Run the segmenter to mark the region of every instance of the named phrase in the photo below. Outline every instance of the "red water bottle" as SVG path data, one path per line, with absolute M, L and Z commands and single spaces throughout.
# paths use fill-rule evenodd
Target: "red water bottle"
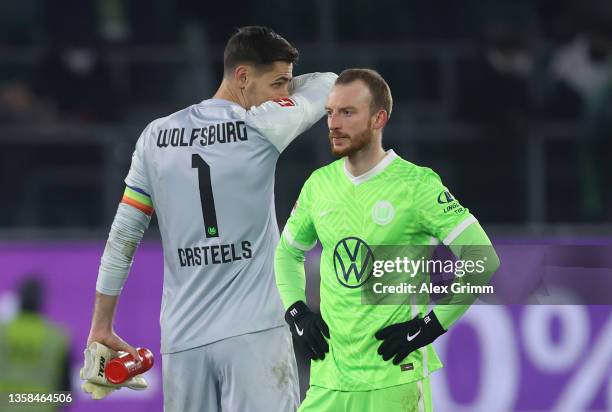
M 136 348 L 142 360 L 139 364 L 136 362 L 131 354 L 127 353 L 111 360 L 106 366 L 104 372 L 108 381 L 114 384 L 120 384 L 137 375 L 145 372 L 152 368 L 154 362 L 153 353 L 149 350 L 145 348 Z

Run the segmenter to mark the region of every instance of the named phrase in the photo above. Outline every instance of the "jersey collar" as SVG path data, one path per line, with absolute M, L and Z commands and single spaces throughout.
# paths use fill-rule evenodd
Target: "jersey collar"
M 238 103 L 224 99 L 216 98 L 210 98 L 204 100 L 199 103 L 202 105 L 210 104 L 217 105 L 228 105 L 237 106 L 242 108 Z
M 344 159 L 343 168 L 346 175 L 353 184 L 358 185 L 367 181 L 384 171 L 391 162 L 398 156 L 392 149 L 387 151 L 386 156 L 374 167 L 368 171 L 358 176 L 353 176 L 349 171 L 346 163 L 346 159 Z

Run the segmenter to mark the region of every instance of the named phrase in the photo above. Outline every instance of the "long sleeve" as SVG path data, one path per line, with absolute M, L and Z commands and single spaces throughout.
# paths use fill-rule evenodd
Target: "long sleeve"
M 480 273 L 466 275 L 460 278 L 461 283 L 468 282 L 472 285 L 486 285 L 499 267 L 500 263 L 499 259 L 488 237 L 478 222 L 473 222 L 466 228 L 448 245 L 453 253 L 461 260 L 465 262 L 481 262 L 482 266 L 484 270 Z M 472 303 L 476 300 L 477 296 L 473 294 L 462 293 L 452 295 L 451 300 L 444 304 L 438 304 L 434 309 L 435 314 L 443 327 L 447 329 L 462 316 Z
M 293 247 L 289 245 L 284 237 L 282 237 L 276 250 L 274 263 L 275 267 L 276 283 L 284 308 L 286 309 L 294 303 L 298 301 L 306 301 L 305 292 L 305 285 L 304 251 Z
M 325 113 L 325 101 L 337 77 L 335 73 L 312 73 L 295 77 L 290 88 L 291 95 L 287 98 L 268 101 L 247 111 L 246 123 L 257 130 L 281 152 L 299 135 L 314 125 Z
M 309 186 L 309 180 L 307 180 L 300 193 L 298 200 L 295 204 L 283 232 L 275 254 L 275 269 L 276 283 L 285 309 L 297 301 L 305 301 L 305 286 L 304 253 L 315 246 L 317 239 L 317 234 L 311 216 L 311 200 Z

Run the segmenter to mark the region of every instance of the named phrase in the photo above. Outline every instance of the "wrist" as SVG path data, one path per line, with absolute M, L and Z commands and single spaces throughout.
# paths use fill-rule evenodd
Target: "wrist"
M 287 311 L 285 313 L 285 319 L 288 324 L 294 322 L 311 312 L 311 311 L 305 302 L 301 301 L 297 301 L 288 307 Z
M 114 333 L 114 329 L 112 325 L 112 323 L 96 323 L 91 326 L 89 333 L 90 336 L 105 336 Z
M 442 335 L 447 331 L 442 325 L 436 315 L 432 309 L 423 319 L 423 321 L 427 327 L 431 330 L 436 337 Z

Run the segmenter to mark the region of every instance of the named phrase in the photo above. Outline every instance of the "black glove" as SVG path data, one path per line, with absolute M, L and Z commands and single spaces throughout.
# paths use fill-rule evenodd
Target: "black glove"
M 409 321 L 390 325 L 378 331 L 375 335 L 376 338 L 383 341 L 378 349 L 378 353 L 386 361 L 394 357 L 393 364 L 397 365 L 412 352 L 431 343 L 437 338 L 446 332 L 439 322 L 434 312 L 432 311 L 422 319 L 418 316 Z
M 325 337 L 329 338 L 330 336 L 328 327 L 322 318 L 320 314 L 313 313 L 304 302 L 298 301 L 289 307 L 285 314 L 285 320 L 289 325 L 292 333 L 296 340 L 302 344 L 306 350 L 310 358 L 314 360 L 325 358 L 325 353 L 329 352 L 329 347 Z

